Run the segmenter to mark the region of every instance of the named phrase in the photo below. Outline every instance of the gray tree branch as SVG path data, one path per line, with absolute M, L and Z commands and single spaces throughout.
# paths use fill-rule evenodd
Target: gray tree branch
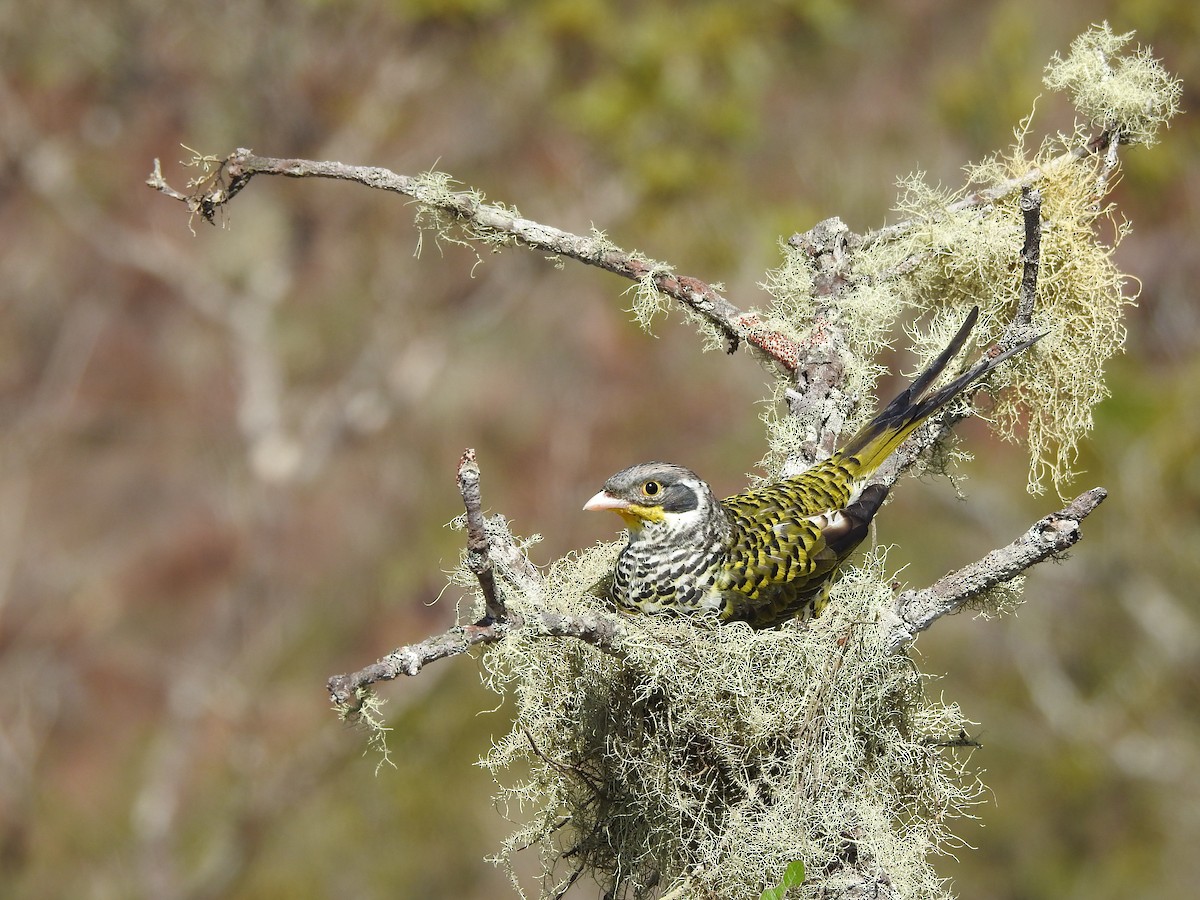
M 757 315 L 740 310 L 709 284 L 697 278 L 675 274 L 666 265 L 642 255 L 620 249 L 598 233 L 586 237 L 526 219 L 502 205 L 486 203 L 475 192 L 446 190 L 444 184 L 434 179 L 402 175 L 380 167 L 355 166 L 337 162 L 261 157 L 242 147 L 222 160 L 209 159 L 211 171 L 191 184 L 187 193 L 168 186 L 157 159 L 146 184 L 170 197 L 185 203 L 190 211 L 213 223 L 219 211 L 257 175 L 329 178 L 354 182 L 376 189 L 400 193 L 485 233 L 504 236 L 531 249 L 580 261 L 637 282 L 649 281 L 653 287 L 714 326 L 726 339 L 728 352 L 734 352 L 743 340 L 787 369 L 795 369 L 800 352 L 790 337 L 764 327 Z
M 965 604 L 989 590 L 1016 577 L 1037 563 L 1059 557 L 1082 537 L 1081 523 L 1108 495 L 1104 488 L 1095 488 L 1077 497 L 1063 509 L 1042 518 L 1012 543 L 992 551 L 978 561 L 945 576 L 924 589 L 904 591 L 898 596 L 895 607 L 897 619 L 887 642 L 888 649 L 894 652 L 903 649 L 920 633 L 944 616 L 958 612 Z

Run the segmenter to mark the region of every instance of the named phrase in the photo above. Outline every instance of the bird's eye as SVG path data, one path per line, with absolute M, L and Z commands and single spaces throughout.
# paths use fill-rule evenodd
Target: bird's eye
M 662 486 L 659 482 L 652 480 L 645 482 L 642 488 L 643 494 L 648 497 L 654 497 L 658 495 L 662 492 Z

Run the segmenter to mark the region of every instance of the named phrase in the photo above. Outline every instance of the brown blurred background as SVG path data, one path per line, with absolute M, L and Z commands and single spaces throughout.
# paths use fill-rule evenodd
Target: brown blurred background
M 1137 33 L 1185 83 L 1184 109 L 1196 108 L 1200 6 L 1183 0 L 938 2 L 607 3 L 596 0 L 180 3 L 53 0 L 0 7 L 0 315 L 0 896 L 111 898 L 332 897 L 483 898 L 511 895 L 485 858 L 506 829 L 476 760 L 509 724 L 471 658 L 442 662 L 415 679 L 385 686 L 395 769 L 385 767 L 329 709 L 323 681 L 452 622 L 455 595 L 438 598 L 463 538 L 443 526 L 461 510 L 453 469 L 463 447 L 478 448 L 486 505 L 510 516 L 518 533 L 543 532 L 537 562 L 615 534 L 616 522 L 581 514 L 580 505 L 613 470 L 647 457 L 678 460 L 733 493 L 765 449 L 758 417 L 767 379 L 746 356 L 700 355 L 695 334 L 675 316 L 649 337 L 630 323 L 625 283 L 606 273 L 512 249 L 498 256 L 423 241 L 404 199 L 345 184 L 257 179 L 214 230 L 142 184 L 156 155 L 177 188 L 186 180 L 181 144 L 220 156 L 241 145 L 268 155 L 336 159 L 414 174 L 435 166 L 544 222 L 580 232 L 594 224 L 620 243 L 717 282 L 743 307 L 766 301 L 756 284 L 778 259 L 776 239 L 838 214 L 856 231 L 886 223 L 897 177 L 923 169 L 931 181 L 958 185 L 963 163 L 1004 147 L 1039 92 L 1043 65 L 1095 20 Z M 1117 259 L 1143 290 L 1075 486 L 1112 490 L 1069 563 L 1035 570 L 1021 614 L 1001 621 L 945 620 L 918 642 L 919 663 L 981 726 L 977 762 L 995 796 L 959 827 L 965 846 L 941 865 L 965 898 L 1188 896 L 1200 875 L 1200 677 L 1200 461 L 1200 316 L 1195 302 L 1199 127 L 1185 114 L 1154 149 L 1131 151 L 1114 198 L 1136 226 Z M 1013 537 L 1057 501 L 1025 496 L 1022 454 L 970 426 L 965 505 L 945 483 L 905 482 L 878 527 L 916 585 Z M 1071 113 L 1061 98 L 1041 98 L 1035 133 L 1071 129 Z

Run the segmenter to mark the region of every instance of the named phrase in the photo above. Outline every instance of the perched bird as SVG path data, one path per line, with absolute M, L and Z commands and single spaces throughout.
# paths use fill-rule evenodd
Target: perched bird
M 839 566 L 867 535 L 868 526 L 888 494 L 886 485 L 868 483 L 869 477 L 915 429 L 976 381 L 1041 337 L 1035 338 L 981 362 L 935 391 L 930 388 L 963 346 L 979 315 L 975 307 L 949 345 L 908 387 L 830 457 L 798 475 L 718 501 L 707 484 L 688 468 L 661 462 L 640 463 L 614 474 L 583 509 L 614 511 L 625 521 L 629 542 L 618 558 L 610 589 L 611 600 L 624 611 L 650 613 L 669 610 L 684 614 L 710 614 L 724 621 L 742 620 L 757 628 L 772 627 L 792 618 L 818 616 L 826 605 L 830 584 Z

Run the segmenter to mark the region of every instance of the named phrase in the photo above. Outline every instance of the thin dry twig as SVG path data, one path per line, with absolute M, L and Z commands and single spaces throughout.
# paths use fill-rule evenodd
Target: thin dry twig
M 1021 253 L 1023 268 L 1019 291 L 1019 304 L 1009 331 L 1017 332 L 1026 331 L 1032 327 L 1032 317 L 1037 297 L 1037 288 L 1040 265 L 1042 195 L 1040 190 L 1025 185 L 1022 189 L 1020 208 L 1024 220 L 1025 240 Z M 1010 346 L 1015 346 L 1021 338 L 1016 333 Z
M 490 558 L 490 542 L 481 505 L 480 473 L 474 449 L 469 447 L 461 457 L 458 468 L 458 483 L 466 511 L 467 545 L 466 565 L 477 578 L 485 603 L 486 616 L 484 622 L 504 622 L 507 617 L 507 611 L 498 592 Z
M 1125 136 L 1119 129 L 1109 128 L 1104 132 L 1112 137 L 1103 149 L 1103 162 L 1097 175 L 1095 190 L 1093 194 L 1093 209 L 1098 211 L 1103 200 L 1109 190 L 1109 183 L 1119 164 L 1119 148 Z

